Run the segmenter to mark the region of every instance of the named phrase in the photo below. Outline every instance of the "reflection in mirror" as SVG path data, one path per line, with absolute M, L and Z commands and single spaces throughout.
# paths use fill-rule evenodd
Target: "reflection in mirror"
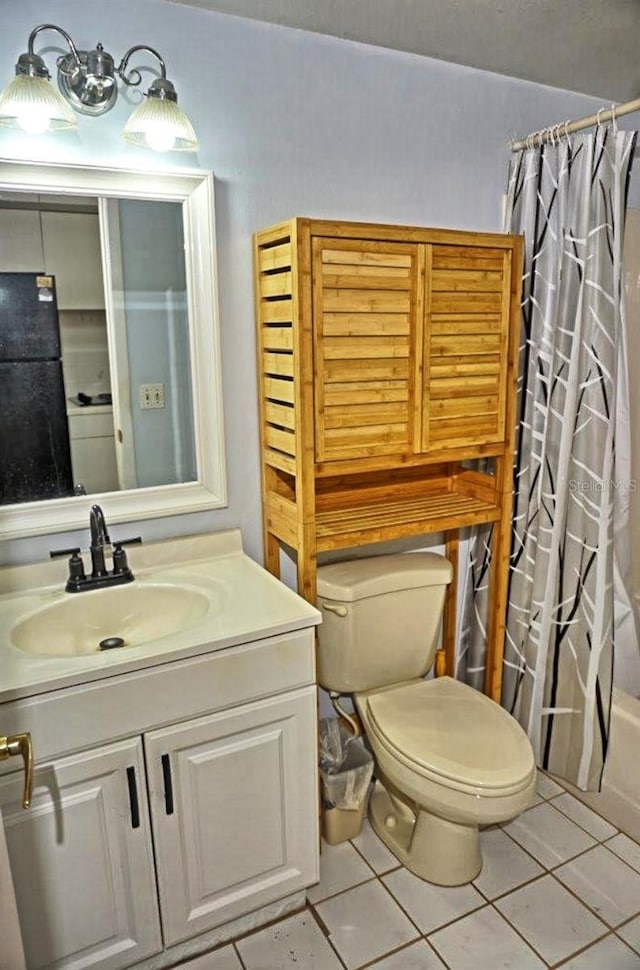
M 175 202 L 84 198 L 4 193 L 0 201 L 0 441 L 3 455 L 12 455 L 0 473 L 0 500 L 3 504 L 191 481 L 197 479 L 190 380 L 188 312 L 181 205 Z M 105 303 L 105 288 L 112 296 Z
M 211 176 L 204 173 L 162 173 L 155 176 L 116 170 L 0 162 L 0 519 L 0 537 L 58 531 L 84 523 L 89 502 L 83 496 L 107 498 L 112 521 L 217 507 L 225 503 L 218 336 L 216 315 Z

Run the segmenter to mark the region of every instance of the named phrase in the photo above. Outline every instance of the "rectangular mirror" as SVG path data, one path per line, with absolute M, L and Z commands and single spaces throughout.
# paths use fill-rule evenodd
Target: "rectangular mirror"
M 213 177 L 209 172 L 145 173 L 108 169 L 0 161 L 0 452 L 0 537 L 11 538 L 85 527 L 89 504 L 104 502 L 111 521 L 123 521 L 220 507 L 226 504 L 213 215 Z

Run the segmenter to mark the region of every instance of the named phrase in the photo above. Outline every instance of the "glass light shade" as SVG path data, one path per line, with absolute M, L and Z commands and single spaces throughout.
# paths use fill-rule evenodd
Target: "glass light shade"
M 50 130 L 63 130 L 77 127 L 77 120 L 70 107 L 47 78 L 22 74 L 18 74 L 0 95 L 0 125 L 19 128 L 31 134 L 40 134 Z
M 128 143 L 160 152 L 171 151 L 196 151 L 198 147 L 198 140 L 192 125 L 185 113 L 179 108 L 176 102 L 156 97 L 145 97 L 144 101 L 135 109 L 128 120 L 122 133 L 123 137 Z

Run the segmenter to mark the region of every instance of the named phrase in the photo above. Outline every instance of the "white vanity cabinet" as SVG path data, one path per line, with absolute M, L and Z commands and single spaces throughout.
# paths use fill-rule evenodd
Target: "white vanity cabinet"
M 13 774 L 0 781 L 0 799 L 28 970 L 50 967 L 69 968 L 99 967 L 110 970 L 127 967 L 163 949 L 155 890 L 155 877 L 147 804 L 142 743 L 140 738 L 126 740 L 39 766 L 35 774 L 32 805 L 28 812 L 22 809 L 23 779 Z
M 22 810 L 23 774 L 12 762 L 0 775 L 0 797 L 28 970 L 115 970 L 132 966 L 160 970 L 244 930 L 238 921 L 249 919 L 246 929 L 274 917 L 269 907 L 304 902 L 304 890 L 318 880 L 316 704 L 313 627 L 307 627 L 76 686 L 0 705 L 0 720 L 9 734 L 30 728 L 37 761 L 32 808 Z

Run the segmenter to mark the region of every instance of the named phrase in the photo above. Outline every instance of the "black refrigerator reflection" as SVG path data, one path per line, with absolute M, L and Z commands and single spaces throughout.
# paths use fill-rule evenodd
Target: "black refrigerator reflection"
M 62 497 L 73 494 L 72 470 L 61 357 L 61 349 L 54 277 L 32 273 L 0 273 L 0 504 L 6 504 Z

